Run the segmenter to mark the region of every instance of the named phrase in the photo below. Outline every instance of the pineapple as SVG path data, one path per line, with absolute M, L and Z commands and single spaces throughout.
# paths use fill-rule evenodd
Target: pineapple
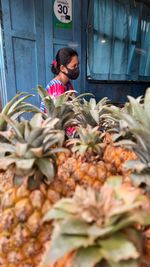
M 134 158 L 135 154 L 125 150 L 124 148 L 114 147 L 114 149 L 106 144 L 106 142 L 103 142 L 103 135 L 99 130 L 99 125 L 93 128 L 89 125 L 85 128 L 80 126 L 77 131 L 79 138 L 74 138 L 70 140 L 65 145 L 70 148 L 71 152 L 66 155 L 66 157 L 64 153 L 60 153 L 57 160 L 58 168 L 58 176 L 68 188 L 69 195 L 72 195 L 74 191 L 77 184 L 85 187 L 90 186 L 98 190 L 105 181 L 109 176 L 114 175 L 120 174 L 128 177 L 130 171 L 123 169 L 123 163 L 128 159 Z M 110 150 L 108 155 L 106 156 L 107 150 Z M 115 155 L 115 158 L 112 157 Z
M 106 167 L 102 161 L 100 160 L 102 152 L 100 146 L 104 146 L 100 140 L 100 132 L 98 131 L 98 127 L 92 130 L 92 126 L 88 126 L 87 130 L 82 127 L 79 131 L 76 129 L 76 133 L 79 137 L 70 141 L 71 143 L 66 144 L 69 148 L 73 146 L 72 142 L 81 141 L 80 149 L 85 143 L 86 148 L 82 156 L 77 153 L 65 152 L 67 153 L 59 153 L 57 162 L 58 168 L 58 180 L 62 181 L 63 185 L 63 195 L 65 196 L 72 195 L 75 190 L 76 184 L 82 184 L 86 185 L 90 184 L 94 184 L 94 186 L 98 187 L 102 184 L 105 179 L 107 175 L 107 171 Z M 83 124 L 85 126 L 82 114 L 81 112 L 80 97 L 68 99 L 70 92 L 62 95 L 55 99 L 47 95 L 45 91 L 42 87 L 38 87 L 38 91 L 45 105 L 47 114 L 44 114 L 44 117 L 53 118 L 53 117 L 60 118 L 57 128 L 66 130 L 68 126 L 70 126 L 75 123 L 77 128 L 79 124 Z M 91 147 L 88 142 L 93 143 Z M 88 141 L 86 136 L 88 134 Z M 88 143 L 86 147 L 86 142 Z
M 109 113 L 104 109 L 107 105 L 108 99 L 106 98 L 101 99 L 97 104 L 95 98 L 90 98 L 90 100 L 88 101 L 83 98 L 84 99 L 78 99 L 76 102 L 74 99 L 74 103 L 75 109 L 77 109 L 79 113 L 77 117 L 78 123 L 79 124 L 80 124 L 84 127 L 86 127 L 88 124 L 92 126 L 92 127 L 101 126 L 102 118 L 103 115 L 106 115 L 106 113 Z
M 122 129 L 120 129 L 119 124 L 121 123 L 117 117 L 118 123 L 118 125 L 114 129 L 112 128 L 104 133 L 104 137 L 103 141 L 106 145 L 106 147 L 103 156 L 103 160 L 108 164 L 114 169 L 114 172 L 116 172 L 121 175 L 122 175 L 126 178 L 128 178 L 130 174 L 130 169 L 128 172 L 124 167 L 124 163 L 129 160 L 136 160 L 137 158 L 137 156 L 134 151 L 129 150 L 131 149 L 126 148 L 119 143 L 118 140 L 126 138 L 126 137 L 131 139 L 133 137 L 132 136 L 128 134 Z M 122 113 L 122 109 L 115 107 L 120 113 Z M 109 111 L 112 111 L 113 110 L 113 106 L 111 106 L 110 108 L 109 106 Z
M 104 150 L 103 158 L 104 162 L 110 165 L 110 169 L 113 169 L 115 174 L 115 172 L 122 175 L 126 178 L 128 178 L 130 175 L 130 170 L 128 171 L 125 169 L 124 164 L 126 162 L 130 160 L 135 160 L 137 159 L 137 155 L 132 151 L 120 145 L 119 146 L 117 145 L 112 141 L 106 146 L 105 152 Z
M 38 86 L 38 92 L 41 97 L 42 101 L 44 102 L 45 108 L 45 112 L 43 115 L 44 118 L 51 118 L 49 119 L 57 118 L 59 119 L 55 127 L 58 129 L 65 130 L 66 136 L 70 137 L 68 135 L 69 132 L 68 129 L 72 130 L 71 129 L 71 128 L 75 123 L 74 119 L 76 115 L 73 108 L 74 107 L 71 100 L 72 99 L 71 94 L 72 96 L 72 91 L 68 91 L 65 93 L 61 95 L 56 98 L 52 96 L 48 95 L 44 88 L 43 88 L 40 86 Z
M 109 131 L 106 131 L 104 135 L 104 141 L 106 144 L 106 148 L 104 152 L 103 159 L 105 163 L 111 164 L 111 165 L 115 170 L 116 168 L 116 172 L 127 177 L 130 175 L 130 171 L 127 171 L 124 167 L 124 163 L 129 160 L 136 160 L 137 156 L 134 151 L 129 150 L 131 149 L 126 148 L 123 146 L 118 142 L 116 141 L 123 139 L 128 138 L 132 139 L 132 135 L 128 133 L 124 130 L 124 127 L 126 127 L 126 123 L 118 118 L 113 112 L 113 110 L 117 110 L 121 114 L 126 112 L 129 110 L 133 111 L 132 110 L 129 104 L 127 102 L 123 108 L 116 107 L 112 105 L 105 108 L 110 112 L 113 114 L 109 117 L 112 117 L 116 123 L 114 128 L 109 129 Z M 136 100 L 139 101 L 139 99 Z
M 0 143 L 0 228 L 0 266 L 5 267 L 37 267 L 40 262 L 42 255 L 44 251 L 46 242 L 50 239 L 51 231 L 51 223 L 42 223 L 42 219 L 45 214 L 61 196 L 62 186 L 56 179 L 56 184 L 54 179 L 56 172 L 56 166 L 55 162 L 56 158 L 55 153 L 61 151 L 61 148 L 64 141 L 64 131 L 58 130 L 54 128 L 58 121 L 58 119 L 42 121 L 42 115 L 37 113 L 29 122 L 25 120 L 19 123 L 3 115 L 3 117 L 9 126 L 8 132 L 0 132 L 3 137 L 3 142 Z M 57 185 L 59 186 L 57 190 Z
M 105 266 L 141 266 L 144 257 L 143 253 L 142 232 L 139 227 L 150 224 L 150 213 L 147 212 L 147 208 L 145 204 L 146 199 L 141 190 L 133 187 L 129 187 L 123 184 L 121 177 L 108 178 L 107 182 L 102 186 L 100 190 L 96 192 L 90 188 L 86 190 L 80 187 L 77 188 L 73 198 L 69 198 L 63 199 L 56 203 L 52 209 L 44 216 L 44 223 L 54 218 L 54 229 L 51 241 L 45 253 L 41 267 L 82 267 Z
M 5 116 L 6 114 L 9 118 L 13 118 L 17 119 L 19 116 L 25 114 L 23 113 L 31 112 L 31 111 L 36 113 L 41 111 L 35 106 L 29 103 L 26 103 L 25 100 L 26 100 L 32 96 L 35 96 L 31 94 L 27 94 L 26 92 L 22 92 L 17 94 L 6 104 L 6 105 L 1 112 L 0 117 L 0 130 L 2 131 L 6 130 L 7 124 L 7 123 L 3 117 L 3 115 Z
M 104 146 L 101 139 L 101 134 L 97 127 L 92 128 L 89 124 L 87 128 L 79 127 L 77 131 L 79 138 L 75 138 L 68 140 L 66 145 L 72 152 L 65 157 L 61 153 L 59 154 L 57 163 L 58 165 L 58 176 L 68 188 L 68 194 L 73 195 L 76 185 L 81 185 L 85 187 L 90 186 L 94 188 L 99 188 L 104 182 L 109 175 L 106 164 L 102 161 L 102 157 Z
M 44 102 L 46 114 L 45 112 L 44 117 L 57 117 L 60 119 L 58 127 L 60 129 L 64 129 L 71 125 L 75 125 L 79 126 L 80 125 L 85 128 L 89 125 L 93 127 L 99 126 L 99 130 L 105 131 L 112 128 L 116 127 L 118 121 L 111 115 L 110 111 L 106 109 L 108 105 L 108 101 L 107 97 L 102 98 L 97 104 L 95 98 L 92 98 L 88 101 L 83 98 L 84 96 L 92 95 L 88 93 L 82 94 L 76 97 L 72 92 L 73 91 L 68 91 L 61 95 L 56 98 L 48 95 L 46 91 L 40 86 L 38 86 L 38 92 L 41 97 L 43 102 Z
M 71 93 L 68 92 L 60 96 L 56 99 L 49 96 L 47 94 L 43 88 L 39 86 L 38 91 L 45 105 L 47 114 L 44 114 L 45 117 L 53 118 L 56 117 L 60 119 L 57 128 L 61 129 L 65 129 L 67 133 L 68 126 L 76 125 L 76 128 L 74 128 L 73 135 L 76 134 L 80 139 L 80 135 L 77 130 L 78 126 L 85 128 L 89 125 L 92 127 L 97 127 L 97 131 L 105 131 L 109 129 L 116 128 L 118 124 L 118 122 L 111 114 L 106 108 L 108 107 L 108 99 L 103 97 L 97 104 L 94 98 L 92 98 L 88 101 L 81 97 L 82 95 L 77 97 L 73 97 L 69 99 Z M 101 171 L 101 176 L 107 176 L 103 173 L 106 173 L 106 168 L 105 166 L 109 167 L 109 172 L 114 174 L 118 173 L 122 174 L 123 172 L 128 175 L 128 172 L 123 169 L 123 163 L 128 159 L 134 159 L 136 154 L 130 152 L 123 148 L 119 148 L 114 146 L 112 142 L 112 138 L 110 138 L 111 142 L 107 147 L 105 151 L 103 161 L 104 159 L 105 164 L 101 161 L 99 170 Z M 67 154 L 61 153 L 58 163 L 59 165 L 68 159 L 66 163 L 67 168 L 71 168 L 71 165 L 73 165 L 75 169 L 80 169 L 75 165 L 76 159 L 71 159 L 71 156 L 68 152 Z M 97 180 L 96 174 L 93 174 L 93 169 L 90 169 L 90 171 L 96 180 L 95 181 L 95 185 L 100 183 Z M 84 163 L 85 168 L 86 168 L 84 180 L 89 180 L 87 171 L 88 169 Z M 69 179 L 72 185 L 71 187 L 73 188 L 75 184 L 73 180 Z M 83 165 L 79 160 L 77 165 Z M 109 133 L 105 132 L 104 136 L 109 135 Z M 85 135 L 84 137 L 85 141 L 86 139 Z M 91 162 L 94 159 L 90 159 Z M 84 140 L 81 141 L 85 142 Z
M 125 168 L 130 170 L 131 174 L 130 177 L 134 185 L 140 187 L 144 188 L 149 195 L 150 189 L 150 147 L 149 143 L 150 137 L 150 88 L 147 88 L 144 99 L 141 104 L 141 98 L 136 99 L 130 96 L 129 97 L 128 110 L 126 107 L 125 112 L 120 112 L 120 110 L 115 107 L 112 111 L 116 117 L 120 119 L 124 123 L 120 124 L 124 126 L 122 130 L 128 134 L 132 135 L 132 140 L 128 139 L 117 142 L 121 145 L 132 151 L 137 155 L 137 160 L 131 160 L 125 163 Z M 149 256 L 150 256 L 150 230 L 149 228 L 145 230 L 146 238 L 146 249 Z M 150 199 L 148 201 L 150 204 Z
M 129 102 L 130 108 L 123 113 L 119 110 L 115 108 L 111 111 L 115 114 L 114 115 L 124 122 L 125 127 L 123 130 L 128 133 L 132 134 L 132 140 L 125 139 L 117 143 L 123 146 L 130 150 L 135 152 L 138 158 L 136 160 L 126 163 L 126 167 L 132 169 L 132 179 L 135 185 L 140 186 L 140 185 L 145 186 L 148 191 L 150 188 L 150 147 L 149 143 L 150 137 L 150 114 L 149 116 L 150 108 L 150 87 L 146 92 L 144 99 L 142 104 L 131 96 L 129 98 Z
M 96 104 L 96 100 L 93 98 L 90 99 L 89 102 L 84 99 L 81 102 L 77 101 L 75 103 L 75 107 L 79 109 L 78 114 L 76 119 L 77 121 L 77 125 L 82 125 L 82 127 L 86 127 L 88 124 L 94 127 L 98 126 L 98 130 L 103 132 L 103 142 L 106 143 L 103 159 L 104 161 L 109 167 L 110 172 L 116 173 L 123 174 L 127 176 L 128 172 L 124 169 L 123 165 L 125 161 L 137 158 L 134 152 L 132 152 L 122 147 L 118 147 L 114 145 L 114 134 L 115 132 L 115 137 L 117 131 L 119 127 L 119 120 L 113 116 L 111 114 L 110 109 L 111 111 L 111 106 L 109 103 L 108 99 L 106 97 L 102 99 L 97 103 Z

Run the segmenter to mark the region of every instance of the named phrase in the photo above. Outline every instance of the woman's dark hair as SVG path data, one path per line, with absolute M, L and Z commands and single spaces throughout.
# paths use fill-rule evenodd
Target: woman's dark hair
M 69 47 L 64 47 L 66 48 L 62 48 L 57 52 L 56 57 L 52 64 L 51 69 L 52 73 L 56 75 L 59 74 L 60 70 L 60 66 L 62 65 L 66 66 L 70 63 L 73 56 L 78 56 L 78 53 L 73 49 Z

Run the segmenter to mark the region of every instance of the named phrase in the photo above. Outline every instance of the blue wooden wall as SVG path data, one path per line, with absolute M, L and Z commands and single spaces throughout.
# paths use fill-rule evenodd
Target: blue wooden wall
M 141 95 L 150 84 L 150 83 L 125 83 L 97 82 L 87 81 L 86 76 L 86 46 L 87 42 L 88 6 L 88 0 L 73 0 L 73 24 L 72 29 L 62 29 L 55 26 L 53 15 L 53 0 L 1 0 L 4 26 L 5 48 L 5 56 L 7 91 L 8 99 L 12 98 L 17 91 L 23 91 L 34 92 L 33 88 L 38 84 L 46 85 L 53 77 L 50 71 L 50 66 L 58 49 L 61 47 L 70 45 L 78 51 L 79 55 L 81 74 L 77 81 L 74 82 L 74 87 L 79 93 L 84 92 L 93 92 L 96 96 L 97 100 L 105 96 L 109 97 L 113 102 L 121 103 L 125 101 L 128 94 L 135 96 Z M 32 100 L 37 105 L 39 105 L 39 98 L 37 97 Z
M 38 84 L 45 86 L 53 77 L 50 71 L 50 66 L 58 49 L 64 46 L 71 46 L 78 50 L 80 62 L 81 60 L 81 0 L 73 0 L 73 22 L 72 29 L 63 29 L 55 27 L 53 16 L 53 0 L 10 0 L 0 0 L 2 5 L 2 9 L 4 26 L 6 71 L 7 91 L 8 100 L 12 98 L 18 91 L 34 92 L 33 88 Z M 74 82 L 74 85 L 80 92 L 81 88 L 81 75 L 78 80 Z M 32 100 L 33 104 L 39 105 L 39 98 L 37 97 Z
M 46 69 L 46 83 L 48 83 L 50 79 L 54 78 L 53 77 L 52 73 L 50 71 L 50 67 L 53 60 L 58 50 L 62 47 L 67 46 L 71 46 L 76 49 L 79 55 L 79 59 L 81 63 L 81 2 L 83 1 L 77 0 L 73 0 L 72 12 L 74 13 L 72 14 L 73 20 L 72 27 L 71 29 L 63 28 L 56 27 L 55 22 L 54 24 L 53 9 L 53 0 L 45 0 L 44 3 L 44 8 L 45 12 L 44 16 L 45 32 L 45 47 Z M 74 86 L 80 93 L 81 89 L 81 84 L 82 76 L 80 76 L 78 80 L 74 82 Z
M 7 0 L 1 0 L 2 7 L 3 21 L 4 27 L 5 49 L 5 57 L 7 90 L 8 100 L 12 98 L 16 93 L 16 92 L 23 91 L 34 93 L 36 91 L 32 89 L 39 83 L 41 84 L 45 83 L 45 73 L 44 38 L 44 15 L 43 0 L 15 0 L 11 1 Z M 30 101 L 37 105 L 39 104 L 39 100 L 37 96 Z

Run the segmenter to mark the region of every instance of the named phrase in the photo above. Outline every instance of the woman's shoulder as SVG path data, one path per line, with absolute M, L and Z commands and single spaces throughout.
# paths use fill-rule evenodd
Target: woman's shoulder
M 57 80 L 58 79 L 53 79 L 53 81 L 52 79 L 46 87 L 46 89 L 49 95 L 53 95 L 57 97 L 58 96 L 65 92 L 65 90 L 64 86 L 61 81 Z
M 47 84 L 46 89 L 48 89 L 49 87 L 59 84 L 57 85 L 62 85 L 61 81 L 58 81 L 60 80 L 53 78 L 55 79 L 53 79 Z

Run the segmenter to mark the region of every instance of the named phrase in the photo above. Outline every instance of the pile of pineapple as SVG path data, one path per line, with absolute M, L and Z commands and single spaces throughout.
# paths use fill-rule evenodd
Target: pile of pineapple
M 150 135 L 150 89 L 147 90 L 144 99 L 129 97 L 129 101 L 122 109 L 114 106 L 105 98 L 96 103 L 95 98 L 91 96 L 90 100 L 85 100 L 86 95 L 74 97 L 70 91 L 55 99 L 47 95 L 44 89 L 39 86 L 38 92 L 45 104 L 46 113 L 43 113 L 36 107 L 25 101 L 32 96 L 22 93 L 17 95 L 5 106 L 0 115 L 0 267 L 29 267 L 48 266 L 57 267 L 134 266 L 149 266 L 150 240 L 150 207 L 149 192 L 150 186 L 150 147 L 149 143 Z M 32 119 L 26 119 L 25 113 L 32 113 Z

